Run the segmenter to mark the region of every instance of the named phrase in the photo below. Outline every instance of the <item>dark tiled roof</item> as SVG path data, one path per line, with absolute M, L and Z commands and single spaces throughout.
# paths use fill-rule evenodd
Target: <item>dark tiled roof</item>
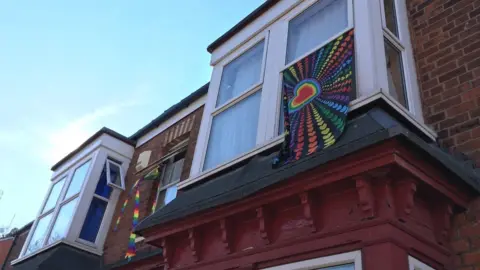
M 177 113 L 181 110 L 189 106 L 189 105 L 208 92 L 209 83 L 207 83 L 189 95 L 176 104 L 172 106 L 148 124 L 129 137 L 132 140 L 137 140 L 144 135 L 158 126 L 163 122 Z
M 266 0 L 264 3 L 248 15 L 238 23 L 216 40 L 207 47 L 207 51 L 211 53 L 217 48 L 243 29 L 245 27 L 263 14 L 273 6 L 281 0 Z
M 66 270 L 64 269 L 73 270 L 98 270 L 102 269 L 102 261 L 100 256 L 94 255 L 80 250 L 64 244 L 59 244 L 59 245 L 38 254 L 20 263 L 13 266 L 13 270 Z
M 123 259 L 116 262 L 112 264 L 108 265 L 105 266 L 104 269 L 112 269 L 119 268 L 128 264 L 132 265 L 139 261 L 157 256 L 163 256 L 163 250 L 160 248 L 159 248 L 149 251 L 141 251 L 137 252 L 136 256 L 132 257 L 129 261 L 128 259 Z
M 418 136 L 401 121 L 393 117 L 383 109 L 375 107 L 349 121 L 346 128 L 345 132 L 336 144 L 321 152 L 312 155 L 294 163 L 276 169 L 272 168 L 272 160 L 278 154 L 271 150 L 260 154 L 245 162 L 239 166 L 222 175 L 218 175 L 206 182 L 182 193 L 168 205 L 158 210 L 153 214 L 145 219 L 136 227 L 136 231 L 140 232 L 145 229 L 194 214 L 217 206 L 237 201 L 254 194 L 269 186 L 286 180 L 299 173 L 307 171 L 333 160 L 391 138 L 400 138 L 422 152 L 426 156 L 455 175 L 475 191 L 480 193 L 480 174 L 471 168 L 467 167 L 461 162 L 432 143 L 428 143 Z
M 135 146 L 135 141 L 126 137 L 125 136 L 110 129 L 105 127 L 104 127 L 98 131 L 78 147 L 63 158 L 58 162 L 52 166 L 51 170 L 54 171 L 64 163 L 78 153 L 85 147 L 89 144 L 91 143 L 103 134 L 107 134 L 113 137 L 130 145 Z

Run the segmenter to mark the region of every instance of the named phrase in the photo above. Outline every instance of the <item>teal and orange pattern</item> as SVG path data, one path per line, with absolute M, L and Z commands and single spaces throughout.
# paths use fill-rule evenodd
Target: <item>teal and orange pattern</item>
M 350 101 L 355 91 L 354 44 L 354 33 L 353 29 L 341 35 L 324 46 L 300 60 L 283 71 L 283 101 L 285 121 L 285 142 L 284 147 L 275 163 L 277 165 L 294 161 L 333 145 L 344 131 Z

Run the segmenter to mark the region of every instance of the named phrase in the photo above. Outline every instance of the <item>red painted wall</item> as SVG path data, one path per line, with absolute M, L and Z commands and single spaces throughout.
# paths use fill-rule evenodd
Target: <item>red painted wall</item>
M 11 247 L 13 243 L 13 238 L 9 238 L 5 239 L 0 239 L 0 267 L 4 263 L 6 259 Z

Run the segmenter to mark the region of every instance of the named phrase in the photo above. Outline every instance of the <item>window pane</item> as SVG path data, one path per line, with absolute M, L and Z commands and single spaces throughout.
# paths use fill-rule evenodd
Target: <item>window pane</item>
M 46 202 L 43 210 L 42 213 L 44 213 L 52 209 L 56 204 L 60 195 L 60 193 L 64 184 L 66 177 L 63 178 L 54 184 L 52 188 L 48 198 Z
M 166 189 L 165 197 L 164 201 L 164 205 L 168 204 L 169 203 L 176 198 L 177 192 L 177 186 L 175 185 Z
M 58 215 L 55 221 L 55 223 L 51 232 L 48 240 L 48 244 L 50 244 L 65 237 L 68 231 L 69 226 L 72 218 L 74 214 L 75 207 L 78 200 L 78 197 L 73 200 L 69 202 L 61 207 Z
M 396 12 L 394 0 L 384 0 L 385 18 L 387 28 L 394 34 L 398 36 L 397 20 L 396 16 Z
M 26 250 L 25 254 L 29 254 L 42 247 L 45 239 L 50 221 L 52 217 L 52 213 L 45 216 L 39 220 L 37 224 L 34 232 L 30 240 L 30 242 Z
M 122 187 L 120 169 L 120 167 L 116 164 L 112 162 L 109 162 L 110 174 L 110 179 L 111 183 L 119 186 Z
M 389 88 L 389 94 L 401 104 L 407 108 L 408 106 L 406 95 L 402 61 L 401 54 L 389 41 L 385 40 L 385 48 L 386 56 L 387 72 Z
M 89 167 L 90 161 L 88 161 L 76 169 L 75 171 L 66 195 L 65 198 L 66 199 L 78 193 L 81 189 L 85 179 Z
M 172 183 L 176 181 L 179 181 L 181 176 L 182 171 L 184 162 L 184 159 L 177 160 L 179 161 L 174 162 L 173 166 L 173 170 L 170 183 Z
M 112 189 L 113 188 L 107 185 L 106 168 L 106 162 L 105 164 L 100 177 L 96 187 L 95 194 L 96 194 L 103 197 L 108 199 L 110 196 Z
M 348 26 L 348 9 L 347 0 L 322 0 L 313 5 L 298 16 L 290 21 L 289 26 L 286 63 L 289 63 L 317 47 L 321 44 L 340 32 Z
M 223 104 L 227 101 L 238 96 L 242 93 L 247 90 L 255 84 L 260 82 L 261 69 L 263 56 L 264 45 L 264 41 L 262 41 L 233 61 L 224 67 L 222 74 L 221 82 L 217 102 L 217 107 Z
M 169 184 L 171 179 L 172 171 L 173 173 L 174 164 L 170 162 L 166 165 L 162 181 L 162 186 L 165 186 Z
M 256 145 L 256 140 L 261 92 L 259 91 L 243 100 L 217 115 L 213 118 L 204 166 L 204 170 L 210 169 L 237 156 L 250 150 Z
M 94 197 L 89 208 L 87 215 L 80 234 L 80 238 L 87 241 L 94 243 L 96 239 L 106 208 L 108 203 L 100 199 Z

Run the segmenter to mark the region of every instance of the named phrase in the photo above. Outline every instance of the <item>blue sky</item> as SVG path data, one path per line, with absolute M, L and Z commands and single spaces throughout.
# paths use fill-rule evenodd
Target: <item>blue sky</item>
M 13 226 L 21 226 L 34 219 L 47 190 L 51 174 L 50 167 L 104 125 L 125 135 L 129 136 L 182 98 L 206 83 L 210 79 L 209 53 L 205 50 L 208 45 L 263 2 L 262 0 L 188 0 L 178 1 L 156 0 L 134 1 L 125 0 L 107 1 L 86 0 L 78 1 L 0 1 L 0 188 L 4 193 L 0 201 L 0 226 L 9 224 L 14 215 Z

